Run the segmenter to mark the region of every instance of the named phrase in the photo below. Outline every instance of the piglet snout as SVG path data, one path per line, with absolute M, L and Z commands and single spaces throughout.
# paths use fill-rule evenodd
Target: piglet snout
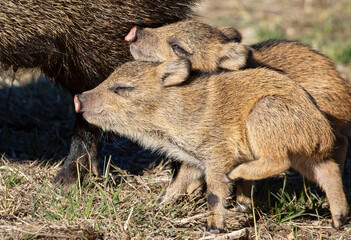
M 139 27 L 135 26 L 133 27 L 132 27 L 130 31 L 125 37 L 125 41 L 129 42 L 133 42 L 137 40 L 137 34 L 138 28 Z
M 81 95 L 78 94 L 74 96 L 74 104 L 75 110 L 78 114 L 81 110 L 81 104 L 79 100 L 79 96 Z

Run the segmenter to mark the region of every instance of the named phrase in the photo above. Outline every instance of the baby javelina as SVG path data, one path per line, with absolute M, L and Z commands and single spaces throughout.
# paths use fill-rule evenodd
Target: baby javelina
M 242 34 L 232 27 L 220 27 L 216 28 L 206 24 L 191 20 L 180 22 L 157 28 L 149 28 L 133 27 L 125 39 L 130 42 L 130 50 L 135 60 L 150 61 L 158 61 L 162 62 L 177 57 L 183 57 L 190 61 L 192 69 L 203 72 L 211 72 L 228 71 L 263 67 L 273 69 L 285 74 L 306 90 L 320 110 L 326 115 L 332 127 L 336 137 L 333 158 L 339 165 L 342 173 L 348 144 L 345 132 L 351 119 L 351 89 L 349 84 L 342 79 L 331 60 L 307 46 L 297 42 L 282 40 L 270 40 L 252 45 L 249 47 L 240 43 Z M 238 190 L 237 195 L 237 210 L 245 211 L 246 207 L 250 202 L 250 182 L 237 181 Z M 163 202 L 167 201 L 172 192 L 182 193 L 186 192 L 185 186 L 182 182 L 182 178 L 176 178 L 165 195 Z M 184 177 L 192 175 L 192 169 L 187 166 L 182 165 L 178 174 Z M 255 81 L 254 76 L 250 80 Z M 173 198 L 177 197 L 173 193 Z
M 130 62 L 118 67 L 109 78 L 94 89 L 75 96 L 74 100 L 76 112 L 81 112 L 87 121 L 105 130 L 110 130 L 136 141 L 146 148 L 165 153 L 192 169 L 192 179 L 187 179 L 190 183 L 198 177 L 204 176 L 207 187 L 208 208 L 211 213 L 207 220 L 208 231 L 217 233 L 224 228 L 225 200 L 230 191 L 231 184 L 223 182 L 225 174 L 238 165 L 235 177 L 249 179 L 265 178 L 278 174 L 292 167 L 308 178 L 318 183 L 325 191 L 329 200 L 334 226 L 339 227 L 344 223 L 348 208 L 343 189 L 339 168 L 331 157 L 334 139 L 331 127 L 328 121 L 313 103 L 307 93 L 293 81 L 281 74 L 264 68 L 214 74 L 210 75 L 190 73 L 191 64 L 186 58 L 174 58 L 163 63 L 145 62 Z
M 346 157 L 347 139 L 343 134 L 351 118 L 351 87 L 339 74 L 331 60 L 309 47 L 298 42 L 283 40 L 270 40 L 252 45 L 249 47 L 240 43 L 241 35 L 239 31 L 229 26 L 216 28 L 193 20 L 183 21 L 157 28 L 149 28 L 133 27 L 125 39 L 130 42 L 130 50 L 135 60 L 163 62 L 178 56 L 186 58 L 190 61 L 192 69 L 203 72 L 217 72 L 223 70 L 233 70 L 263 67 L 273 69 L 285 74 L 295 81 L 308 92 L 318 107 L 328 118 L 337 136 L 338 149 L 341 151 L 340 164 L 343 168 L 343 161 Z

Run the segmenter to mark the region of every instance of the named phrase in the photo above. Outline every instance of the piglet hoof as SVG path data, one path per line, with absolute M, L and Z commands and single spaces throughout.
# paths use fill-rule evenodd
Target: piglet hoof
M 220 232 L 220 230 L 214 226 L 209 226 L 211 227 L 207 227 L 205 235 L 215 234 L 219 234 Z
M 220 233 L 223 228 L 224 230 L 225 224 L 223 220 L 223 217 L 216 215 L 211 215 L 207 217 L 207 226 L 205 235 L 206 234 L 218 234 Z
M 236 203 L 234 210 L 235 212 L 246 213 L 247 213 L 250 206 L 250 204 L 248 204 Z
M 178 199 L 174 196 L 170 196 L 166 194 L 168 193 L 166 191 L 165 193 L 161 195 L 161 196 L 157 201 L 158 204 L 162 205 L 166 205 L 172 202 L 174 202 Z
M 158 198 L 157 203 L 160 204 L 163 202 L 164 197 L 166 193 L 164 193 Z
M 333 217 L 332 226 L 333 228 L 337 230 L 341 228 L 345 223 L 347 220 L 347 216 L 341 214 L 339 215 L 335 215 L 335 217 Z

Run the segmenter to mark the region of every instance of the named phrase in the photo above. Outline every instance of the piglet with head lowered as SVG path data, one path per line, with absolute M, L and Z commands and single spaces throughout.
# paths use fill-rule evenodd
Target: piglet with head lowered
M 163 62 L 176 57 L 182 57 L 189 60 L 193 70 L 209 73 L 223 71 L 233 71 L 243 69 L 264 67 L 278 71 L 288 76 L 308 92 L 318 107 L 329 119 L 336 135 L 338 153 L 337 160 L 342 170 L 346 158 L 347 140 L 345 133 L 351 120 L 351 85 L 342 78 L 330 59 L 308 46 L 295 41 L 273 39 L 248 46 L 241 43 L 241 35 L 238 30 L 230 26 L 215 27 L 193 20 L 186 20 L 156 28 L 145 28 L 134 26 L 125 38 L 130 44 L 130 50 L 135 60 Z
M 182 57 L 190 61 L 192 70 L 210 73 L 225 71 L 232 71 L 259 68 L 267 68 L 275 70 L 288 76 L 306 90 L 317 106 L 329 120 L 336 138 L 333 154 L 333 158 L 339 166 L 342 173 L 348 145 L 347 132 L 351 118 L 351 85 L 342 78 L 330 59 L 308 46 L 295 41 L 281 40 L 272 39 L 249 46 L 241 43 L 241 35 L 238 30 L 230 26 L 215 27 L 193 20 L 186 20 L 156 28 L 143 28 L 135 25 L 124 39 L 130 43 L 130 50 L 135 60 L 163 62 L 178 57 Z M 183 177 L 174 180 L 162 200 L 163 204 L 187 191 L 183 182 L 186 177 L 194 173 L 188 166 L 182 165 L 178 174 Z M 237 180 L 237 211 L 245 211 L 250 203 L 250 182 Z M 255 81 L 254 76 L 250 80 Z M 198 184 L 202 182 L 200 177 Z
M 334 224 L 339 227 L 343 222 L 348 210 L 338 166 L 331 158 L 334 138 L 329 122 L 314 105 L 304 90 L 287 77 L 276 72 L 265 69 L 252 69 L 241 71 L 208 75 L 191 73 L 189 60 L 178 58 L 164 63 L 140 62 L 130 62 L 118 67 L 110 77 L 94 89 L 75 96 L 75 111 L 83 113 L 83 117 L 90 123 L 98 126 L 105 130 L 110 130 L 136 141 L 145 147 L 157 151 L 161 151 L 178 160 L 193 170 L 193 178 L 204 175 L 207 186 L 208 207 L 212 214 L 207 219 L 208 230 L 215 233 L 224 228 L 225 200 L 230 190 L 231 185 L 223 181 L 225 174 L 236 166 L 249 170 L 239 172 L 244 179 L 269 177 L 286 170 L 291 166 L 308 178 L 315 181 L 323 187 L 329 200 Z M 190 182 L 197 179 L 189 179 Z

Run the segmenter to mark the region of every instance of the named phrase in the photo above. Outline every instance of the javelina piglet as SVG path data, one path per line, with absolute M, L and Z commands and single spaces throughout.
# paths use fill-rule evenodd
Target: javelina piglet
M 60 84 L 73 95 L 94 88 L 111 74 L 116 66 L 131 59 L 128 47 L 123 38 L 134 24 L 146 27 L 157 27 L 188 18 L 191 14 L 191 8 L 198 0 L 116 0 L 112 1 L 98 0 L 72 1 L 60 0 L 2 0 L 0 6 L 0 66 L 14 66 L 14 68 L 38 68 L 49 78 Z M 78 177 L 77 166 L 80 166 L 80 176 L 82 176 L 90 169 L 97 175 L 99 166 L 97 155 L 97 144 L 100 137 L 100 130 L 86 122 L 81 115 L 77 113 L 73 137 L 69 154 L 61 170 L 55 178 L 55 182 L 67 185 L 75 183 Z
M 306 90 L 318 107 L 329 119 L 336 137 L 333 159 L 338 163 L 342 173 L 346 155 L 348 143 L 345 133 L 351 118 L 351 87 L 339 74 L 331 60 L 309 47 L 298 42 L 283 40 L 269 40 L 249 46 L 241 44 L 241 33 L 233 27 L 227 26 L 218 28 L 193 20 L 176 23 L 157 28 L 149 28 L 133 27 L 125 38 L 130 44 L 130 50 L 135 60 L 152 61 L 164 61 L 179 56 L 189 59 L 193 70 L 205 72 L 213 72 L 264 67 L 273 69 L 285 74 Z M 244 211 L 250 202 L 250 186 L 249 182 L 238 181 L 237 210 Z M 180 183 L 177 178 L 171 184 L 168 192 L 162 202 L 168 201 L 171 193 L 175 199 L 175 193 L 182 194 L 188 184 Z M 192 169 L 186 166 L 181 166 L 179 173 L 183 182 L 187 175 L 192 176 Z
M 184 57 L 191 62 L 192 69 L 204 72 L 214 72 L 224 70 L 233 70 L 262 67 L 270 68 L 282 72 L 295 81 L 309 93 L 321 111 L 331 120 L 331 124 L 338 135 L 347 128 L 351 117 L 351 86 L 341 76 L 330 59 L 307 46 L 299 42 L 283 40 L 269 40 L 249 46 L 240 43 L 242 34 L 236 29 L 229 26 L 218 28 L 193 20 L 179 22 L 156 28 L 149 28 L 133 27 L 125 39 L 130 42 L 130 50 L 135 60 L 163 62 L 176 56 Z M 347 145 L 343 144 L 348 140 L 342 135 L 339 139 L 342 143 L 343 159 L 345 159 Z
M 110 130 L 129 138 L 152 150 L 164 152 L 192 169 L 194 182 L 197 177 L 204 176 L 207 187 L 208 207 L 211 213 L 207 220 L 208 231 L 215 233 L 224 228 L 225 200 L 230 191 L 231 184 L 223 182 L 224 175 L 236 166 L 248 165 L 249 172 L 242 171 L 240 177 L 248 179 L 270 177 L 293 167 L 306 177 L 319 183 L 326 192 L 335 226 L 339 227 L 343 222 L 348 210 L 347 204 L 343 190 L 339 168 L 331 157 L 335 137 L 328 121 L 313 103 L 306 92 L 292 80 L 281 74 L 263 68 L 207 75 L 192 73 L 190 62 L 183 58 L 175 58 L 164 63 L 144 62 L 130 62 L 118 67 L 108 79 L 94 89 L 75 96 L 75 111 L 83 113 L 84 118 L 90 123 L 98 126 L 105 130 Z

